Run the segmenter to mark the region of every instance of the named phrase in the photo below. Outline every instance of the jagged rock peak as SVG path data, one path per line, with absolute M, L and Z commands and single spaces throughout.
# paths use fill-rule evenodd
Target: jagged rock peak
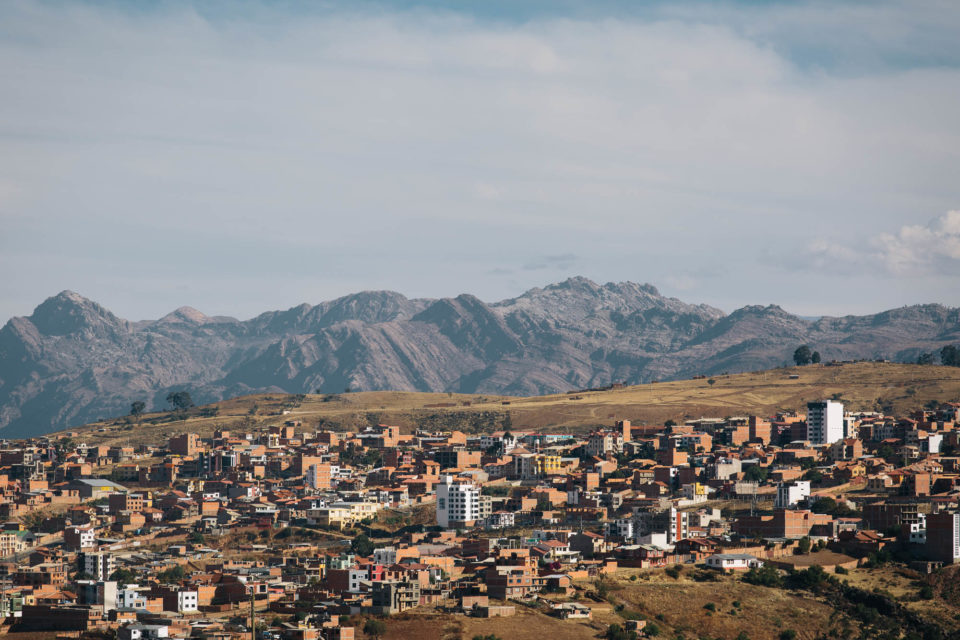
M 158 322 L 165 323 L 181 322 L 191 324 L 204 324 L 209 320 L 208 316 L 194 308 L 187 306 L 183 306 L 162 317 Z
M 40 304 L 29 318 L 41 333 L 48 335 L 66 335 L 85 329 L 122 326 L 124 322 L 102 306 L 73 291 L 65 290 Z

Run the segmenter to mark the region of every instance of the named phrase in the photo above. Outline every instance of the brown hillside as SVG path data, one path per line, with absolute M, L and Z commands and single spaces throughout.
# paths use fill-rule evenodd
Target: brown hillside
M 305 428 L 356 429 L 375 423 L 399 424 L 405 428 L 455 428 L 475 432 L 509 427 L 513 429 L 579 430 L 625 418 L 637 424 L 661 424 L 664 420 L 749 414 L 768 415 L 780 409 L 803 409 L 806 402 L 838 395 L 848 408 L 868 410 L 881 408 L 898 414 L 933 401 L 955 401 L 960 399 L 960 368 L 865 362 L 834 366 L 819 365 L 699 379 L 646 384 L 604 391 L 581 392 L 522 398 L 505 396 L 396 392 L 370 392 L 296 397 L 283 394 L 244 396 L 209 405 L 220 412 L 215 416 L 173 420 L 166 414 L 147 414 L 140 425 L 128 424 L 124 418 L 75 429 L 88 442 L 156 442 L 176 433 L 192 430 L 206 435 L 218 427 L 252 429 L 299 419 Z

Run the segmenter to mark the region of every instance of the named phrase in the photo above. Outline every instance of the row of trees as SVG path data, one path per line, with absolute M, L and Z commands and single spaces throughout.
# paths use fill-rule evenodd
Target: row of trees
M 811 350 L 810 345 L 801 345 L 794 351 L 793 358 L 797 366 L 803 366 L 811 364 L 816 364 L 821 362 L 821 356 L 819 352 Z
M 937 352 L 923 352 L 918 356 L 917 364 L 926 365 L 930 365 L 935 364 L 937 354 L 939 354 L 940 362 L 946 366 L 951 366 L 960 367 L 960 345 L 946 345 Z M 820 363 L 821 359 L 820 353 L 811 349 L 809 345 L 801 345 L 794 351 L 793 358 L 796 365 L 801 366 Z
M 946 345 L 938 351 L 941 364 L 948 366 L 960 367 L 960 345 Z M 936 354 L 932 352 L 922 352 L 918 358 L 917 363 L 923 365 L 931 365 L 935 363 Z
M 171 406 L 171 410 L 185 411 L 195 405 L 189 392 L 185 391 L 169 392 L 166 398 L 167 403 Z M 140 418 L 146 410 L 146 403 L 138 400 L 131 403 L 130 410 L 130 415 L 136 418 Z

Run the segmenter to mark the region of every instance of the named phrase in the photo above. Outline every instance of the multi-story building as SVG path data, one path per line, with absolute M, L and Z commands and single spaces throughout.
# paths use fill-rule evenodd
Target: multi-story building
M 795 506 L 810 497 L 811 493 L 811 485 L 809 481 L 796 481 L 789 483 L 778 483 L 774 506 L 776 509 L 785 509 Z
M 0 532 L 0 557 L 6 557 L 17 553 L 24 550 L 27 546 L 22 532 L 8 531 Z
M 514 456 L 513 461 L 514 465 L 513 476 L 522 479 L 535 479 L 560 473 L 562 466 L 562 460 L 560 456 L 544 454 L 523 454 Z
M 617 537 L 626 540 L 634 540 L 634 518 L 621 518 L 604 523 L 604 532 L 607 537 Z
M 64 542 L 66 546 L 75 550 L 89 549 L 95 547 L 95 533 L 92 527 L 71 526 L 64 529 Z
M 502 600 L 525 597 L 529 593 L 539 590 L 538 581 L 530 568 L 525 566 L 496 566 L 487 570 L 485 580 L 489 597 Z
M 202 449 L 202 444 L 199 436 L 194 433 L 184 433 L 169 439 L 168 448 L 172 453 L 184 456 L 191 456 Z
M 633 530 L 635 540 L 653 533 L 666 533 L 666 544 L 672 544 L 681 539 L 689 537 L 689 516 L 687 512 L 678 511 L 674 506 L 656 511 L 639 511 L 634 514 Z
M 445 476 L 444 481 L 438 484 L 436 491 L 437 500 L 436 505 L 437 523 L 444 528 L 467 528 L 472 527 L 481 519 L 480 508 L 480 491 L 478 487 L 469 483 L 457 483 L 452 476 Z
M 585 446 L 585 450 L 589 455 L 602 457 L 610 453 L 617 454 L 623 451 L 624 442 L 622 432 L 612 431 L 597 431 L 589 435 Z
M 810 402 L 807 406 L 807 439 L 813 444 L 831 444 L 844 438 L 844 421 L 843 404 L 832 400 L 827 400 L 816 402 Z
M 332 472 L 331 465 L 326 463 L 314 463 L 309 466 L 306 473 L 306 483 L 311 489 L 320 490 L 329 490 L 332 486 Z
M 949 564 L 957 563 L 960 559 L 960 512 L 947 512 L 929 514 L 926 518 L 926 545 L 927 555 L 932 559 Z
M 371 598 L 374 613 L 385 615 L 395 614 L 416 606 L 420 604 L 420 584 L 413 579 L 408 581 L 378 581 L 372 583 Z
M 115 569 L 115 561 L 112 554 L 103 552 L 84 552 L 82 555 L 84 573 L 88 575 L 92 580 L 99 581 L 107 581 Z

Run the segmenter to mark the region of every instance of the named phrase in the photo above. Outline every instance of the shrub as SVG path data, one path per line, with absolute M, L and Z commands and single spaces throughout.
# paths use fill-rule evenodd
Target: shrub
M 604 636 L 608 640 L 633 640 L 637 637 L 634 632 L 625 630 L 619 624 L 610 624 Z
M 705 604 L 703 608 L 709 611 L 714 612 L 716 611 L 716 607 L 715 603 L 711 602 L 710 602 L 706 604 Z
M 779 635 L 779 640 L 795 640 L 797 634 L 795 630 L 791 629 L 781 631 Z
M 386 625 L 382 620 L 371 619 L 366 621 L 363 630 L 364 634 L 378 638 L 386 632 Z
M 772 587 L 778 587 L 782 585 L 782 579 L 778 570 L 771 565 L 764 565 L 758 569 L 754 568 L 749 569 L 743 576 L 743 581 L 754 585 Z

